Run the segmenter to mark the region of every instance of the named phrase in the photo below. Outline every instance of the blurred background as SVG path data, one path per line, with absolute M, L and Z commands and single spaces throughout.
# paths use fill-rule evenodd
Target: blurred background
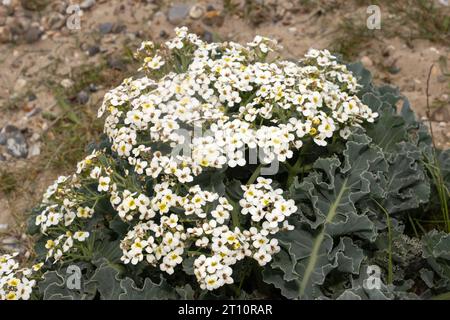
M 133 54 L 142 40 L 164 41 L 174 35 L 173 27 L 184 25 L 207 41 L 225 41 L 248 42 L 257 34 L 277 39 L 283 47 L 284 57 L 293 59 L 299 57 L 311 47 L 320 49 L 327 48 L 349 62 L 360 60 L 373 74 L 376 84 L 387 83 L 398 87 L 411 103 L 412 107 L 423 120 L 429 119 L 433 126 L 437 147 L 450 148 L 450 8 L 448 0 L 383 0 L 375 1 L 353 0 L 207 0 L 203 1 L 123 0 L 0 0 L 0 251 L 26 250 L 27 242 L 24 233 L 27 212 L 40 201 L 42 192 L 59 175 L 71 173 L 77 163 L 86 153 L 86 146 L 97 139 L 102 131 L 102 120 L 95 115 L 105 93 L 138 69 Z M 429 86 L 431 112 L 428 117 L 426 110 L 427 77 L 432 64 Z

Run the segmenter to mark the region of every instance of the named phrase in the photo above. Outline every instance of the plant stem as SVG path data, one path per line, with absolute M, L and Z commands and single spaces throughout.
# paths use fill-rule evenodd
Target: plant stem
M 295 164 L 292 166 L 291 167 L 288 163 L 287 165 L 288 173 L 287 183 L 286 184 L 288 189 L 292 184 L 293 182 L 295 177 L 303 170 L 301 160 L 301 155 L 299 155 L 297 159 Z
M 261 170 L 262 164 L 260 164 L 255 170 L 252 175 L 249 179 L 246 184 L 248 185 L 254 183 L 257 178 L 259 175 Z
M 236 227 L 240 228 L 240 221 L 239 217 L 240 213 L 238 208 L 239 206 L 236 202 L 231 199 L 227 197 L 228 198 L 228 202 L 232 205 L 233 209 L 231 212 L 232 224 L 234 228 Z
M 373 198 L 374 201 L 386 215 L 388 232 L 388 284 L 392 284 L 393 280 L 393 267 L 392 248 L 392 227 L 389 213 L 387 211 L 381 204 L 374 199 Z

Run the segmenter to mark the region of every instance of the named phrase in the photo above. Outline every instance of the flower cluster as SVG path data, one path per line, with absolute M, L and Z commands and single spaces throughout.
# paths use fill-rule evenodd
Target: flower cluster
M 186 28 L 179 28 L 175 39 L 166 43 L 169 50 L 178 51 L 188 47 L 190 62 L 182 72 L 169 72 L 156 80 L 145 77 L 135 80 L 128 79 L 122 85 L 108 93 L 100 110 L 100 115 L 107 112 L 105 131 L 112 141 L 112 149 L 136 166 L 136 172 L 145 170 L 145 174 L 155 177 L 168 171 L 182 182 L 188 181 L 206 167 L 221 168 L 227 165 L 231 167 L 246 165 L 245 150 L 259 148 L 264 155 L 262 160 L 265 164 L 275 160 L 284 162 L 309 139 L 322 146 L 337 132 L 345 139 L 349 134 L 351 128 L 365 122 L 373 122 L 378 115 L 360 101 L 356 94 L 358 85 L 355 77 L 326 50 L 321 51 L 312 49 L 297 63 L 287 61 L 265 62 L 265 56 L 276 48 L 276 43 L 266 38 L 258 37 L 246 46 L 233 43 L 204 43 L 196 35 L 188 34 Z M 193 152 L 178 159 L 172 155 L 152 151 L 152 144 L 166 143 L 173 147 L 182 143 Z M 202 127 L 211 130 L 210 134 L 187 141 L 183 128 Z M 161 60 L 160 52 L 156 51 L 156 56 L 148 61 Z
M 229 228 L 229 222 L 234 209 L 226 197 L 221 197 L 216 193 L 202 190 L 198 185 L 191 187 L 186 195 L 180 196 L 173 192 L 168 183 L 156 185 L 154 189 L 154 197 L 144 208 L 150 207 L 153 214 L 142 217 L 145 221 L 140 222 L 129 231 L 121 243 L 123 253 L 122 262 L 136 264 L 144 260 L 170 274 L 174 273 L 174 268 L 189 256 L 198 256 L 194 261 L 194 271 L 201 288 L 211 290 L 233 282 L 231 266 L 245 257 L 252 257 L 262 266 L 271 260 L 271 256 L 279 251 L 278 242 L 272 237 L 282 229 L 287 229 L 291 227 L 285 219 L 298 209 L 293 201 L 283 199 L 281 189 L 274 190 L 271 186 L 272 180 L 259 177 L 257 183 L 242 187 L 244 191 L 244 197 L 239 203 L 242 208 L 241 214 L 251 216 L 251 227 L 248 231 L 237 226 Z M 129 191 L 118 207 L 129 201 Z M 133 210 L 141 211 L 136 203 Z
M 15 260 L 16 254 L 10 255 L 0 255 L 0 300 L 26 300 L 30 299 L 33 288 L 36 283 L 36 274 L 41 268 L 43 264 L 41 263 L 34 265 L 30 268 L 19 268 L 19 263 Z

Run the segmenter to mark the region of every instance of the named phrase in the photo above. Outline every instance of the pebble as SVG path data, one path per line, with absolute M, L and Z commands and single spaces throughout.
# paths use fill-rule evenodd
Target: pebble
M 85 10 L 89 9 L 96 4 L 96 1 L 94 0 L 87 0 L 83 1 L 80 5 L 80 8 Z
M 97 86 L 95 84 L 91 83 L 92 84 L 89 84 L 88 88 L 90 92 L 97 92 L 98 90 Z
M 188 15 L 190 11 L 190 6 L 186 4 L 175 4 L 170 8 L 168 12 L 167 17 L 168 20 L 171 24 L 176 25 L 180 24 Z
M 373 66 L 373 63 L 371 59 L 367 56 L 363 56 L 361 59 L 361 63 L 365 66 L 364 67 L 368 68 Z
M 12 40 L 12 34 L 10 28 L 7 26 L 4 26 L 0 27 L 0 43 L 6 43 Z
M 6 251 L 11 252 L 23 251 L 20 245 L 20 241 L 17 239 L 13 237 L 7 237 L 2 239 L 0 247 L 1 249 Z
M 41 144 L 40 142 L 36 142 L 38 143 L 31 144 L 29 148 L 28 157 L 29 158 L 40 155 L 41 151 Z
M 122 59 L 118 57 L 110 57 L 107 59 L 107 63 L 110 68 L 115 69 L 121 71 L 126 71 L 127 68 L 123 60 L 124 59 Z
M 74 84 L 74 83 L 71 79 L 65 78 L 67 79 L 63 79 L 60 84 L 63 88 L 67 89 L 71 88 Z
M 34 108 L 26 114 L 26 117 L 29 118 L 33 117 L 40 113 L 41 111 L 42 113 L 42 109 L 38 107 L 36 107 Z
M 83 105 L 87 103 L 89 100 L 89 93 L 83 90 L 77 94 L 77 98 L 76 98 L 78 103 Z
M 391 65 L 388 69 L 388 72 L 392 74 L 398 74 L 401 70 L 400 68 L 394 65 L 392 67 Z
M 20 92 L 26 87 L 27 83 L 28 82 L 24 79 L 23 78 L 19 78 L 16 82 L 14 88 L 14 92 Z
M 8 224 L 0 224 L 0 232 L 6 231 L 8 228 Z
M 125 24 L 114 24 L 112 29 L 111 32 L 115 34 L 118 34 L 126 30 L 127 28 Z
M 96 45 L 92 45 L 94 46 L 89 46 L 87 50 L 87 52 L 89 56 L 93 56 L 99 53 L 100 51 L 100 47 Z
M 105 23 L 103 23 L 99 24 L 98 28 L 100 33 L 104 35 L 105 34 L 107 34 L 111 32 L 113 28 L 113 23 L 109 22 Z
M 49 1 L 47 0 L 21 0 L 21 3 L 24 8 L 30 10 L 35 11 L 39 11 L 43 9 L 48 5 Z
M 189 15 L 191 18 L 196 20 L 201 18 L 203 16 L 204 12 L 204 8 L 198 5 L 193 5 L 195 6 L 192 6 L 189 12 Z
M 213 35 L 212 33 L 208 31 L 204 31 L 202 39 L 208 43 L 212 43 L 213 41 Z
M 7 18 L 8 14 L 8 10 L 4 7 L 0 7 L 0 26 L 4 26 L 6 23 Z
M 164 39 L 167 39 L 169 37 L 168 33 L 164 30 L 161 30 L 159 36 Z
M 437 78 L 437 79 L 439 83 L 443 83 L 447 82 L 448 78 L 448 76 L 446 75 L 439 75 Z
M 5 126 L 0 132 L 0 144 L 6 145 L 6 148 L 9 154 L 17 158 L 26 158 L 28 154 L 28 146 L 25 138 L 20 129 L 17 128 L 17 127 L 10 125 Z
M 49 16 L 48 23 L 49 28 L 53 30 L 58 30 L 62 28 L 66 23 L 66 17 L 62 14 L 58 12 L 54 12 Z
M 29 44 L 33 43 L 37 41 L 41 38 L 43 32 L 42 31 L 39 26 L 32 26 L 26 31 L 25 36 L 25 41 Z

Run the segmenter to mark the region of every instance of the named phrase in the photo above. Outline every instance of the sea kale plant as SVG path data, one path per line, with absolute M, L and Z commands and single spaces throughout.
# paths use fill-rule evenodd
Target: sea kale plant
M 0 299 L 209 299 L 220 298 L 361 299 L 428 298 L 450 291 L 450 235 L 441 230 L 427 231 L 427 225 L 418 223 L 439 209 L 439 204 L 432 195 L 435 187 L 426 167 L 435 158 L 448 193 L 450 169 L 449 152 L 434 150 L 426 126 L 416 121 L 407 101 L 394 88 L 373 86 L 369 72 L 359 64 L 345 65 L 326 50 L 311 50 L 298 61 L 280 59 L 276 41 L 258 36 L 245 46 L 233 42 L 207 43 L 180 27 L 175 38 L 161 45 L 145 41 L 135 56 L 144 62 L 137 75 L 106 94 L 98 115 L 105 118 L 104 137 L 78 165 L 75 174 L 60 177 L 44 194 L 42 203 L 34 210 L 30 220 L 29 233 L 36 236 L 36 266 L 21 270 L 11 255 L 0 258 Z

